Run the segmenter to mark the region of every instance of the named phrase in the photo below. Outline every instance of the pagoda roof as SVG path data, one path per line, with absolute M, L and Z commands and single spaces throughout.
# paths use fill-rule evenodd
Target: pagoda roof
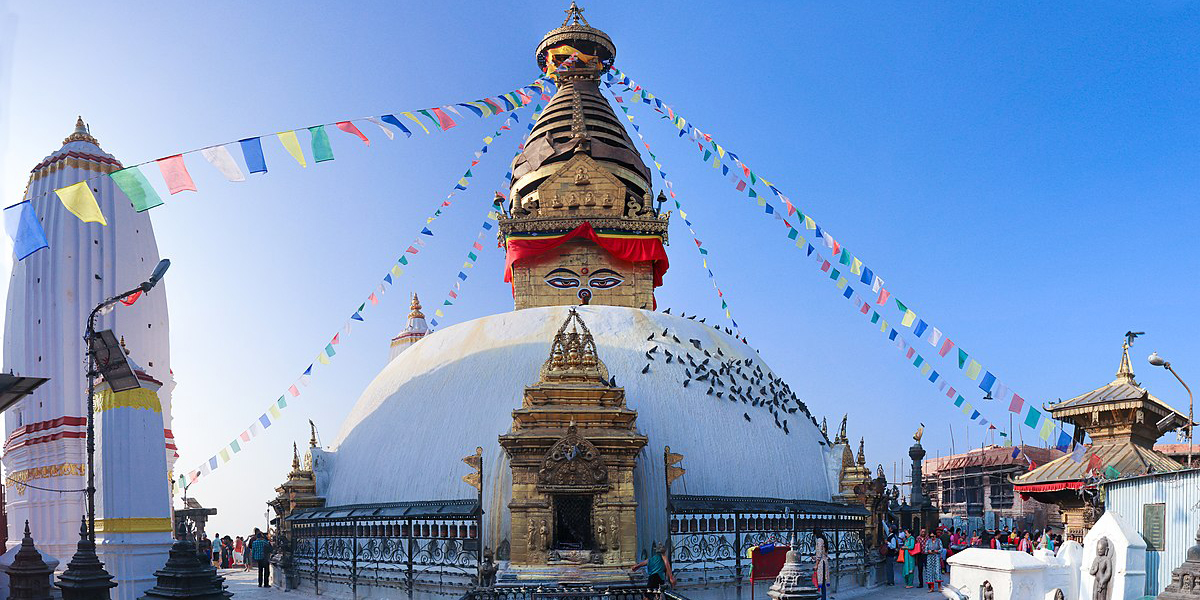
M 933 474 L 941 471 L 980 467 L 1023 466 L 1028 465 L 1023 458 L 1013 456 L 1013 448 L 993 445 L 982 449 L 977 448 L 964 453 L 943 457 L 924 460 L 925 474 Z M 1019 445 L 1020 454 L 1026 455 L 1032 460 L 1038 463 L 1045 463 L 1061 455 L 1061 452 L 1055 449 L 1026 445 Z
M 1119 368 L 1113 381 L 1105 385 L 1067 400 L 1050 404 L 1045 407 L 1056 419 L 1091 413 L 1101 408 L 1112 410 L 1131 408 L 1147 408 L 1158 414 L 1156 420 L 1169 415 L 1175 415 L 1176 426 L 1186 425 L 1187 417 L 1150 393 L 1135 380 L 1128 354 L 1129 343 L 1123 346 L 1123 351 Z
M 1136 475 L 1179 470 L 1183 468 L 1181 464 L 1160 453 L 1128 441 L 1119 441 L 1093 444 L 1085 453 L 1081 461 L 1076 462 L 1069 453 L 1013 479 L 1017 492 L 1048 492 L 1082 487 L 1083 480 L 1090 476 L 1092 457 L 1097 456 L 1105 467 L 1112 467 L 1124 475 Z

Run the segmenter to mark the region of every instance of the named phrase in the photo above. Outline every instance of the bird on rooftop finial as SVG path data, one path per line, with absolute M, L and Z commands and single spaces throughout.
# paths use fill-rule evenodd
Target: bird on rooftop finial
M 1134 377 L 1131 362 L 1128 355 L 1128 350 L 1133 344 L 1137 337 L 1144 335 L 1144 332 L 1140 332 L 1126 331 L 1125 336 L 1126 340 L 1123 344 L 1123 351 L 1121 360 L 1118 371 L 1116 375 L 1118 381 L 1123 381 L 1134 382 Z

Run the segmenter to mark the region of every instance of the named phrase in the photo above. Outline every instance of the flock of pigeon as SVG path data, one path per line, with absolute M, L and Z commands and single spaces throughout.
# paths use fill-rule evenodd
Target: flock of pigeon
M 667 328 L 660 332 L 653 332 L 646 338 L 649 348 L 645 353 L 647 362 L 640 372 L 644 375 L 657 368 L 682 369 L 682 387 L 708 388 L 705 394 L 719 401 L 740 402 L 750 409 L 742 413 L 746 422 L 752 422 L 751 411 L 770 412 L 776 427 L 786 434 L 790 434 L 788 423 L 790 416 L 800 412 L 819 428 L 818 424 L 805 405 L 782 379 L 765 369 L 751 358 L 737 359 L 729 357 L 718 347 L 714 353 L 705 348 L 699 339 L 689 338 L 685 342 Z M 680 317 L 696 320 L 696 315 L 688 316 L 681 312 Z M 734 331 L 724 328 L 725 333 L 732 336 Z M 670 315 L 670 308 L 662 312 Z M 706 319 L 702 318 L 697 322 L 704 323 Z M 714 329 L 721 330 L 719 326 L 713 325 Z

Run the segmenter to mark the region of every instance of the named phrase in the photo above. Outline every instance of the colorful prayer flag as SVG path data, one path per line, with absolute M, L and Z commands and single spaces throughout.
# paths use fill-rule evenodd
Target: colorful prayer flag
M 201 155 L 223 175 L 229 182 L 242 182 L 246 179 L 230 153 L 223 145 L 219 145 L 206 148 L 200 150 Z
M 197 191 L 184 162 L 182 154 L 158 159 L 156 162 L 165 181 L 168 187 L 169 193 L 173 195 L 182 191 Z
M 239 144 L 242 150 L 245 163 L 250 173 L 266 173 L 267 169 L 261 145 L 261 139 L 256 137 L 239 140 Z
M 48 242 L 43 228 L 30 201 L 27 200 L 4 209 L 5 225 L 7 232 L 13 240 L 14 248 L 14 253 L 18 260 L 23 260 L 38 250 L 48 247 Z
M 995 376 L 988 371 L 984 375 L 979 385 L 980 389 L 981 389 L 988 393 L 992 392 L 993 387 L 996 382 Z
M 972 380 L 976 380 L 979 376 L 982 367 L 978 362 L 973 359 L 971 359 L 969 364 L 965 371 L 965 375 Z
M 163 204 L 162 200 L 138 167 L 130 167 L 109 173 L 109 176 L 117 186 L 129 199 L 136 212 L 142 212 Z
M 292 131 L 277 132 L 276 136 L 287 151 L 302 167 L 306 167 L 306 160 L 304 156 L 297 136 L 294 130 Z
M 1036 427 L 1041 419 L 1041 412 L 1034 407 L 1030 406 L 1023 424 L 1031 428 Z
M 1019 414 L 1023 411 L 1024 399 L 1020 396 L 1014 392 L 1013 397 L 1011 401 L 1008 409 L 1010 412 Z
M 398 118 L 390 114 L 380 116 L 381 120 L 394 126 L 401 130 L 407 137 L 411 137 L 412 133 L 406 126 L 402 124 Z
M 319 125 L 308 128 L 311 135 L 311 147 L 315 163 L 328 161 L 334 159 L 327 132 L 325 132 L 323 125 Z
M 82 181 L 55 191 L 63 205 L 83 222 L 97 222 L 107 227 L 107 222 L 87 181 Z
M 335 126 L 339 129 L 347 133 L 358 137 L 365 145 L 370 146 L 370 140 L 350 121 L 335 122 Z M 387 132 L 386 128 L 384 131 Z

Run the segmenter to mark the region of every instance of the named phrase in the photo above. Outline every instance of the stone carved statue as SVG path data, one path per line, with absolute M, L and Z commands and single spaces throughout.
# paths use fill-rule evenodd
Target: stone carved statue
M 595 532 L 598 549 L 602 551 L 606 550 L 606 541 L 607 543 L 606 529 L 603 517 L 597 518 L 596 532 Z
M 609 533 L 611 537 L 609 547 L 614 550 L 619 550 L 620 546 L 620 538 L 618 526 L 618 517 L 614 514 L 610 514 L 609 519 Z
M 546 521 L 544 519 L 541 521 L 539 534 L 540 536 L 540 547 L 545 550 L 549 550 L 550 546 L 550 542 L 548 534 L 548 529 Z
M 1110 586 L 1113 568 L 1113 559 L 1110 553 L 1110 544 L 1107 537 L 1101 537 L 1098 541 L 1096 547 L 1096 555 L 1089 569 L 1089 574 L 1094 577 L 1092 600 L 1110 600 Z
M 577 185 L 588 185 L 590 182 L 585 168 L 581 166 L 577 168 L 574 179 L 574 183 Z
M 536 537 L 535 524 L 533 519 L 529 519 L 527 522 L 527 546 L 531 554 L 537 547 L 536 544 L 537 539 Z

